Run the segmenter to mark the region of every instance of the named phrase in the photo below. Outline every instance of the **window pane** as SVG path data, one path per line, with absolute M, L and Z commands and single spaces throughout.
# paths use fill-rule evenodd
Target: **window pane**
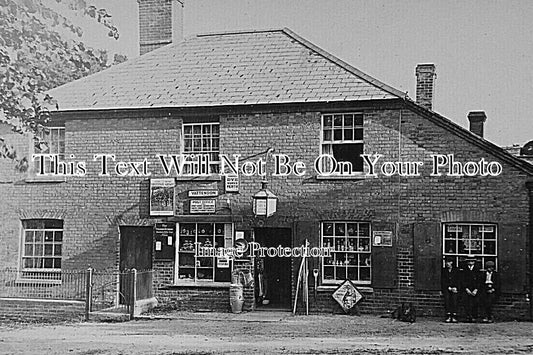
M 44 268 L 53 268 L 53 260 L 55 259 L 49 258 L 45 258 L 44 261 Z
M 356 126 L 363 126 L 363 116 L 361 115 L 355 115 L 354 120 L 355 127 Z
M 353 140 L 353 131 L 350 127 L 349 129 L 344 129 L 344 140 Z
M 324 130 L 323 140 L 326 141 L 332 141 L 332 131 L 328 129 L 329 130 Z
M 41 231 L 36 231 L 35 234 L 35 241 L 36 243 L 40 243 L 43 242 L 44 232 L 40 230 Z
M 61 268 L 61 260 L 60 258 L 56 258 L 55 260 L 54 258 L 54 268 L 59 269 Z
M 53 231 L 45 231 L 45 239 L 44 237 L 45 242 L 49 242 L 53 241 L 54 233 Z
M 361 156 L 362 152 L 363 145 L 359 143 L 352 143 L 350 144 L 339 144 L 333 145 L 333 155 L 338 162 L 350 162 L 352 166 L 353 171 L 363 171 L 363 160 Z
M 334 115 L 334 119 L 333 124 L 334 122 L 334 127 L 342 127 L 343 120 L 342 119 L 342 115 Z
M 63 232 L 61 231 L 56 231 L 54 235 L 54 241 L 57 242 L 61 242 L 63 238 Z
M 342 139 L 342 129 L 334 129 L 334 135 L 333 140 L 336 141 L 341 141 Z
M 33 242 L 33 240 L 34 232 L 32 231 L 26 231 L 25 234 L 25 242 Z
M 332 116 L 330 115 L 324 115 L 323 120 L 323 124 L 325 128 L 328 127 L 332 127 Z
M 43 254 L 43 245 L 41 244 L 39 244 L 34 246 L 34 255 L 37 256 L 42 256 Z
M 51 244 L 46 244 L 44 248 L 44 255 L 47 256 L 52 256 L 53 254 L 53 245 Z
M 345 115 L 344 118 L 344 127 L 352 127 L 353 125 L 353 115 Z
M 24 256 L 33 256 L 33 245 L 29 244 L 27 244 L 26 246 L 25 244 L 24 251 Z
M 333 223 L 324 223 L 323 226 L 323 235 L 328 236 L 332 236 L 333 234 Z
M 62 245 L 60 244 L 56 244 L 55 246 L 54 255 L 57 256 L 61 256 L 62 254 Z
M 355 129 L 355 140 L 363 140 L 363 129 Z
M 61 220 L 44 220 L 44 227 L 41 228 L 46 229 L 62 229 L 63 227 L 63 221 Z

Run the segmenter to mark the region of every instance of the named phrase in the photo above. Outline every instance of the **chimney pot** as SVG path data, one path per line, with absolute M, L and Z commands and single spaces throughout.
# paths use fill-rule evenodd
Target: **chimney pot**
M 485 136 L 484 135 L 484 122 L 486 121 L 487 117 L 484 111 L 472 111 L 468 113 L 468 119 L 470 123 L 470 131 L 475 134 L 481 137 Z
M 432 103 L 434 87 L 434 81 L 436 77 L 435 66 L 434 64 L 418 64 L 415 70 L 415 74 L 417 79 L 416 86 L 416 102 L 420 105 L 432 111 Z

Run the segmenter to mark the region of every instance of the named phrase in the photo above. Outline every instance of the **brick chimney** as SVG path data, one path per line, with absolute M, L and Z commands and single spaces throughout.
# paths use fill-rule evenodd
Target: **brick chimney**
M 481 137 L 485 136 L 484 135 L 484 122 L 486 121 L 487 117 L 484 111 L 472 111 L 468 113 L 468 119 L 470 123 L 470 127 L 469 130 L 473 133 Z
M 417 79 L 416 92 L 416 102 L 427 109 L 432 110 L 432 103 L 434 87 L 434 81 L 436 77 L 435 68 L 435 64 L 418 64 L 416 68 L 415 73 Z
M 137 0 L 139 7 L 139 30 L 140 52 L 141 55 L 158 48 L 171 43 L 181 42 L 183 39 L 183 14 L 184 0 Z

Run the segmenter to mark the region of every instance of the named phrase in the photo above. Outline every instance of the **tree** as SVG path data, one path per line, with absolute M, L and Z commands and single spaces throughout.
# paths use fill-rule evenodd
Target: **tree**
M 109 67 L 107 51 L 91 49 L 82 43 L 59 33 L 67 31 L 78 38 L 83 34 L 82 29 L 54 10 L 44 5 L 41 0 L 0 0 L 0 121 L 12 126 L 14 131 L 21 133 L 28 132 L 34 133 L 36 147 L 43 150 L 43 143 L 39 138 L 41 132 L 47 129 L 43 126 L 50 118 L 48 107 L 55 105 L 53 98 L 45 94 L 47 90 Z M 110 19 L 111 15 L 104 9 L 97 10 L 95 6 L 89 5 L 83 0 L 54 0 L 67 6 L 72 11 L 82 12 L 104 26 L 111 38 L 118 39 L 120 34 Z M 29 165 L 26 157 L 18 157 L 15 149 L 0 136 L 0 157 L 15 160 L 17 169 L 24 171 Z M 124 56 L 115 56 L 115 61 L 125 61 Z

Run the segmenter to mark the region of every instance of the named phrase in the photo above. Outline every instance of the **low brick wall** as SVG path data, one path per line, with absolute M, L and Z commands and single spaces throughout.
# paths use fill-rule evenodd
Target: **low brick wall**
M 200 311 L 205 310 L 212 311 L 227 312 L 231 311 L 229 299 L 229 287 L 218 287 L 178 286 L 171 286 L 155 290 L 155 296 L 162 308 L 183 311 Z
M 0 319 L 24 322 L 48 322 L 71 321 L 80 321 L 84 319 L 85 309 L 85 302 L 81 301 L 51 300 L 30 299 L 8 298 L 0 298 Z
M 416 307 L 417 315 L 432 317 L 444 317 L 443 299 L 439 292 L 426 292 L 418 291 L 415 293 L 389 289 L 374 289 L 373 291 L 361 290 L 364 298 L 358 306 L 358 311 L 363 314 L 382 315 L 393 310 L 404 302 L 412 302 Z M 530 320 L 529 305 L 526 299 L 525 295 L 521 295 L 503 294 L 494 306 L 494 316 L 500 320 Z M 344 313 L 342 309 L 332 297 L 333 290 L 319 290 L 316 301 L 314 299 L 313 290 L 310 289 L 309 297 L 310 301 L 310 311 L 314 313 Z M 459 316 L 463 314 L 460 301 L 459 310 Z

